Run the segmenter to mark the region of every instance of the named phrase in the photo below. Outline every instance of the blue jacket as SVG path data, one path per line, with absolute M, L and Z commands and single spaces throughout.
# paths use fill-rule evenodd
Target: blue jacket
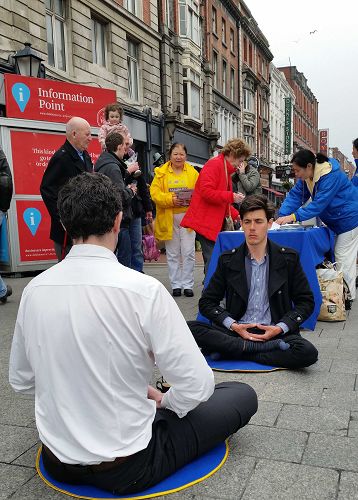
M 351 180 L 352 184 L 356 187 L 358 187 L 358 159 L 355 159 L 356 169 L 354 174 Z
M 294 213 L 297 221 L 302 221 L 318 216 L 331 230 L 337 234 L 341 234 L 351 230 L 358 226 L 358 199 L 354 185 L 341 170 L 338 160 L 333 159 L 328 159 L 333 169 L 328 173 L 321 176 L 315 184 L 312 194 L 312 202 L 305 207 L 301 206 L 310 198 L 311 194 L 305 181 L 299 180 L 288 194 L 279 211 L 279 216 L 285 216 Z

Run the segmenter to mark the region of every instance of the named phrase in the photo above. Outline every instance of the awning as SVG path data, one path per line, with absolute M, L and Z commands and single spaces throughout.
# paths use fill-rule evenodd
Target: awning
M 284 193 L 274 190 L 274 189 L 263 186 L 262 185 L 262 189 L 266 190 L 267 191 L 272 192 L 275 196 L 280 197 L 284 197 Z

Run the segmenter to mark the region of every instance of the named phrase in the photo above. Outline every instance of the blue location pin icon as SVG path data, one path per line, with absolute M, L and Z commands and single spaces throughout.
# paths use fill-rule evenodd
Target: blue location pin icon
M 38 209 L 29 207 L 25 210 L 23 214 L 23 218 L 26 224 L 33 236 L 35 236 L 36 233 L 40 224 L 42 218 L 41 213 Z
M 17 83 L 12 86 L 12 93 L 13 97 L 17 104 L 21 112 L 24 112 L 30 97 L 30 90 L 28 86 L 23 83 Z

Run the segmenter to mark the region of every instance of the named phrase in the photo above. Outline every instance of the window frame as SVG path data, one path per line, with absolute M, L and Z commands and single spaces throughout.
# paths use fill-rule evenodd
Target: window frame
M 108 23 L 105 22 L 94 15 L 96 14 L 91 13 L 91 21 L 92 55 L 92 63 L 105 68 L 107 67 L 107 29 Z M 99 43 L 103 43 L 103 48 L 99 47 Z M 100 31 L 98 33 L 98 27 L 100 27 Z M 99 53 L 99 49 L 102 49 Z M 98 57 L 100 53 L 100 55 L 102 57 Z
M 202 105 L 201 98 L 202 100 L 201 78 L 200 74 L 188 67 L 182 69 L 186 69 L 186 75 L 183 79 L 183 85 L 184 107 L 184 115 L 186 118 L 194 120 L 198 122 L 202 122 Z M 198 111 L 197 115 L 193 115 L 193 110 L 196 109 L 193 105 L 193 97 L 196 92 L 197 94 L 197 105 Z
M 61 0 L 62 10 L 62 15 L 55 12 L 54 0 L 47 0 L 50 4 L 50 9 L 46 4 L 45 0 L 45 14 L 46 36 L 48 63 L 50 66 L 62 71 L 66 71 L 68 66 L 66 48 L 67 44 L 66 21 L 66 10 L 67 6 L 65 0 Z M 61 44 L 58 43 L 56 25 L 56 21 L 61 27 L 63 45 L 58 49 Z M 53 53 L 50 57 L 49 40 L 49 35 L 50 35 L 47 24 L 48 19 L 50 20 L 52 41 L 52 51 Z M 61 66 L 59 62 L 59 51 L 61 54 L 63 65 Z M 54 60 L 51 62 L 50 58 Z
M 128 95 L 130 99 L 134 102 L 139 102 L 140 98 L 140 43 L 133 39 L 127 37 L 127 62 L 128 84 Z M 132 72 L 131 70 L 132 66 L 135 66 L 135 75 L 136 89 L 133 89 L 133 83 Z M 135 57 L 129 52 L 130 44 L 132 44 L 135 49 Z
M 222 44 L 226 47 L 227 46 L 226 43 L 227 38 L 226 37 L 226 22 L 224 18 L 222 18 L 222 22 L 221 37 Z

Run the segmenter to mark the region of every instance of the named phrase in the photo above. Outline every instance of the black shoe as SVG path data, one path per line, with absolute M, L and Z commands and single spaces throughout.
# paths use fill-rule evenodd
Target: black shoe
M 177 297 L 181 296 L 181 289 L 177 288 L 173 289 L 172 295 L 175 297 Z
M 0 298 L 0 302 L 4 303 L 4 305 L 7 301 L 7 298 L 12 295 L 12 289 L 10 285 L 7 285 L 7 291 L 5 295 L 6 296 L 4 296 Z
M 194 295 L 193 290 L 189 289 L 184 289 L 184 295 L 187 297 L 193 297 Z

